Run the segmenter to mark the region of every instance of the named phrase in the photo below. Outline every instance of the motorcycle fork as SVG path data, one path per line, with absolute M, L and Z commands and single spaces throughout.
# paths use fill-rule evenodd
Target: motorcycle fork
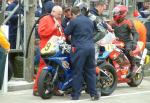
M 53 85 L 56 81 L 58 76 L 59 64 L 56 68 L 56 69 L 52 82 Z
M 106 80 L 110 78 L 109 76 L 104 70 L 100 69 L 100 72 L 104 74 L 105 77 L 106 75 Z

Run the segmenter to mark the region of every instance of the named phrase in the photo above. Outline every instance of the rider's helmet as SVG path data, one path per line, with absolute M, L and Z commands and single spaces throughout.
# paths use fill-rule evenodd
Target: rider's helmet
M 113 18 L 116 22 L 117 21 L 121 19 L 126 17 L 128 10 L 129 9 L 125 6 L 123 5 L 120 5 L 116 6 L 113 10 Z

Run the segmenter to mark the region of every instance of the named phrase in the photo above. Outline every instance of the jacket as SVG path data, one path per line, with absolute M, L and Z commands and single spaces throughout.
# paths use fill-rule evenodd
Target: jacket
M 55 25 L 55 22 L 52 16 L 51 15 L 47 15 L 42 18 L 41 19 L 39 22 L 38 28 L 38 32 L 40 39 L 40 49 L 41 49 L 45 46 L 48 41 L 53 35 L 60 36 L 61 36 L 61 34 L 58 29 Z M 60 27 L 61 25 L 61 21 L 59 21 Z
M 0 46 L 6 50 L 6 49 L 10 49 L 10 44 L 4 35 L 1 29 L 0 32 Z

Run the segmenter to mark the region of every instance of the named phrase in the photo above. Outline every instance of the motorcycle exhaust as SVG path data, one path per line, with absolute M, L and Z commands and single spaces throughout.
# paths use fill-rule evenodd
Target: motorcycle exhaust
M 140 63 L 142 66 L 144 64 L 147 53 L 147 49 L 145 48 L 142 54 L 142 57 Z

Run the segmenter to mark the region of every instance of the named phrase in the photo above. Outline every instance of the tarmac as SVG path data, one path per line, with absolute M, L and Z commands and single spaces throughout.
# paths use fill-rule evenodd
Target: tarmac
M 90 97 L 87 93 L 83 92 L 82 93 L 80 98 L 81 99 L 76 101 L 70 100 L 70 95 L 66 95 L 61 97 L 57 96 L 54 96 L 50 99 L 44 100 L 39 97 L 36 97 L 32 95 L 32 89 L 22 90 L 10 92 L 3 94 L 0 93 L 0 103 L 23 103 L 21 102 L 28 103 L 86 103 L 84 102 L 89 103 L 93 102 L 96 103 L 150 103 L 150 88 L 149 90 L 150 84 L 150 77 L 144 77 L 144 78 L 141 84 L 137 87 L 130 87 L 125 83 L 118 84 L 118 85 L 115 91 L 109 96 L 103 96 L 97 101 L 91 101 Z

